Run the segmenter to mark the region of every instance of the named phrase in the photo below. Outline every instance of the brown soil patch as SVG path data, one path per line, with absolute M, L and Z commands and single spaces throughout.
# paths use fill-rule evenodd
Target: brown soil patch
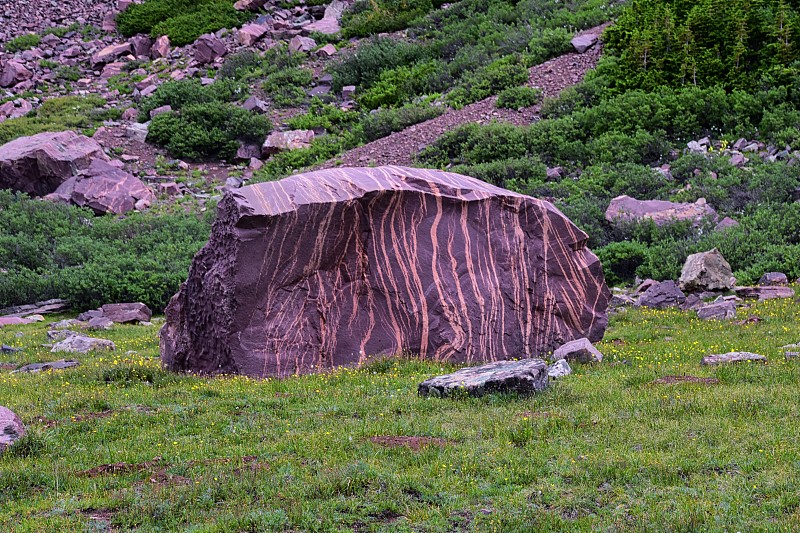
M 151 475 L 147 480 L 152 484 L 160 486 L 171 485 L 184 485 L 192 483 L 190 479 L 179 475 L 167 473 L 165 469 L 160 469 Z
M 17 365 L 9 363 L 0 363 L 0 370 L 13 370 L 17 368 Z
M 94 477 L 105 475 L 112 475 L 131 472 L 140 472 L 151 468 L 161 463 L 162 459 L 159 455 L 151 461 L 141 463 L 133 464 L 122 462 L 100 465 L 78 473 L 79 476 Z
M 760 317 L 755 315 L 752 315 L 746 319 L 734 322 L 734 325 L 742 326 L 747 325 L 753 324 L 757 324 L 763 320 Z
M 375 436 L 368 439 L 374 444 L 390 448 L 405 447 L 415 451 L 419 451 L 424 447 L 432 446 L 443 447 L 451 443 L 441 438 L 410 436 Z
M 101 508 L 101 509 L 88 508 L 79 511 L 81 515 L 85 516 L 92 524 L 91 528 L 106 531 L 120 531 L 116 528 L 110 525 L 116 513 L 116 511 L 112 509 Z
M 667 376 L 654 380 L 651 384 L 664 384 L 695 383 L 710 385 L 719 383 L 719 380 L 715 378 L 702 378 L 689 375 L 682 376 Z
M 67 420 L 53 420 L 42 417 L 38 417 L 38 422 L 42 423 L 44 428 L 51 428 L 56 426 L 65 422 L 80 422 L 88 420 L 93 420 L 106 418 L 118 411 L 113 410 L 106 410 L 99 412 L 94 412 L 80 415 L 76 415 Z

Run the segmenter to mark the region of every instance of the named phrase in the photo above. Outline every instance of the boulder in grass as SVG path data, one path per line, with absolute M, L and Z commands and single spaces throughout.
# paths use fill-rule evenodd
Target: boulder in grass
M 688 256 L 683 267 L 679 281 L 679 286 L 682 291 L 690 292 L 699 291 L 723 291 L 732 289 L 735 282 L 730 265 L 716 248 L 712 250 L 698 253 Z
M 576 36 L 571 40 L 571 44 L 577 53 L 582 54 L 591 48 L 597 43 L 599 39 L 599 35 L 596 33 L 588 33 L 582 35 Z
M 313 130 L 292 130 L 283 132 L 272 132 L 266 139 L 262 147 L 262 155 L 267 156 L 272 155 L 277 153 L 310 147 L 315 135 Z
M 781 347 L 782 351 L 783 349 L 786 360 L 795 359 L 800 357 L 800 344 L 789 344 Z
M 778 272 L 767 272 L 759 279 L 758 286 L 784 286 L 788 285 L 788 278 L 785 274 Z
M 710 355 L 702 358 L 701 363 L 703 365 L 718 365 L 723 364 L 754 361 L 757 362 L 766 362 L 767 358 L 762 355 L 749 352 L 731 352 L 724 354 L 720 354 Z
M 704 320 L 728 320 L 736 317 L 736 305 L 734 301 L 720 301 L 704 305 L 697 309 L 697 317 Z
M 104 350 L 115 350 L 116 346 L 113 342 L 108 340 L 89 337 L 72 332 L 72 335 L 69 334 L 62 340 L 53 345 L 51 352 L 89 353 L 89 351 Z
M 34 363 L 26 365 L 12 372 L 12 374 L 19 373 L 37 373 L 52 370 L 62 370 L 79 366 L 79 362 L 74 360 L 65 360 L 61 360 L 43 363 Z
M 212 34 L 203 34 L 194 42 L 194 57 L 197 62 L 201 64 L 205 64 L 210 63 L 223 56 L 228 52 L 224 41 Z
M 201 373 L 240 373 L 259 377 L 292 375 L 363 363 L 370 357 L 412 353 L 426 359 L 473 364 L 507 359 L 512 354 L 538 355 L 550 352 L 568 340 L 583 337 L 597 342 L 604 335 L 610 296 L 598 259 L 586 247 L 588 236 L 548 202 L 511 192 L 463 175 L 432 170 L 392 167 L 326 169 L 231 190 L 220 202 L 209 242 L 195 257 L 186 282 L 166 309 L 167 321 L 161 332 L 161 360 L 168 369 Z
M 625 195 L 614 197 L 605 213 L 605 219 L 612 223 L 625 222 L 637 222 L 650 219 L 658 226 L 669 224 L 678 221 L 690 220 L 696 225 L 701 223 L 704 219 L 709 218 L 716 221 L 718 217 L 716 211 L 706 203 L 705 198 L 700 198 L 694 203 L 676 203 L 659 200 L 639 200 Z
M 146 322 L 150 320 L 152 316 L 152 311 L 143 303 L 138 302 L 134 303 L 128 303 L 106 304 L 102 306 L 101 310 L 104 317 L 116 323 Z
M 0 405 L 0 453 L 24 436 L 26 432 L 23 423 L 17 415 L 9 409 Z
M 586 338 L 582 338 L 567 342 L 554 351 L 552 358 L 554 360 L 566 360 L 569 362 L 587 363 L 602 362 L 603 356 L 601 352 Z
M 35 322 L 29 318 L 15 317 L 0 317 L 0 327 L 8 326 L 21 325 L 29 324 Z
M 472 396 L 482 396 L 489 393 L 511 393 L 528 394 L 544 390 L 548 385 L 548 375 L 546 363 L 540 359 L 533 358 L 516 361 L 499 361 L 476 367 L 465 368 L 453 373 L 428 379 L 419 385 L 418 392 L 421 396 L 445 397 L 454 395 L 465 394 Z
M 686 295 L 681 291 L 676 283 L 672 280 L 668 280 L 651 285 L 645 292 L 641 294 L 636 303 L 637 306 L 659 309 L 665 309 L 671 307 L 680 307 L 686 302 Z

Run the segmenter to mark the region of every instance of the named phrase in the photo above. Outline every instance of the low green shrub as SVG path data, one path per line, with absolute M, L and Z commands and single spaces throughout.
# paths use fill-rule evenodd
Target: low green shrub
M 45 101 L 40 107 L 24 117 L 3 121 L 0 125 L 0 145 L 19 137 L 28 136 L 47 131 L 77 130 L 85 134 L 92 134 L 95 128 L 105 120 L 119 118 L 121 111 L 114 109 L 107 109 L 103 107 L 106 103 L 104 99 L 97 96 L 88 96 L 84 97 L 70 96 L 69 97 L 53 98 Z
M 95 217 L 90 210 L 33 200 L 24 195 L 0 190 L 0 308 L 54 298 L 68 298 L 76 311 L 94 308 L 106 303 L 124 301 L 142 301 L 157 312 L 161 311 L 186 278 L 192 257 L 207 240 L 214 210 L 209 210 L 205 219 L 181 214 L 130 213 L 123 218 L 111 216 Z
M 640 265 L 644 263 L 648 256 L 648 251 L 646 246 L 638 242 L 623 241 L 621 242 L 615 242 L 597 250 L 597 254 L 604 268 L 604 272 L 606 280 L 609 285 L 628 284 L 632 283 L 636 276 L 636 272 Z
M 446 107 L 420 104 L 409 104 L 393 109 L 379 109 L 364 116 L 360 123 L 366 143 L 384 137 L 413 125 L 435 118 L 446 111 Z
M 346 38 L 355 37 L 362 37 L 401 30 L 406 28 L 415 20 L 425 15 L 434 8 L 434 3 L 430 0 L 357 0 L 344 14 L 342 21 L 342 33 Z M 443 2 L 436 0 L 436 4 L 440 6 Z
M 522 85 L 528 81 L 528 70 L 522 62 L 521 57 L 515 54 L 494 61 L 485 67 L 464 75 L 459 82 L 457 87 L 447 94 L 447 100 L 453 107 L 458 107 L 481 100 L 508 88 Z
M 203 34 L 214 32 L 223 28 L 233 28 L 241 25 L 253 17 L 251 13 L 238 11 L 233 8 L 233 2 L 229 0 L 147 0 L 140 4 L 133 4 L 117 16 L 117 28 L 124 36 L 131 36 L 140 33 L 147 33 L 153 36 L 167 35 L 173 45 L 182 46 L 191 43 Z
M 537 88 L 524 86 L 520 87 L 512 87 L 499 92 L 496 104 L 498 108 L 513 109 L 518 109 L 535 105 L 541 101 L 542 91 Z
M 39 45 L 41 41 L 41 36 L 37 34 L 31 33 L 29 34 L 21 35 L 6 42 L 4 47 L 7 52 L 12 53 L 31 49 Z
M 311 84 L 313 77 L 312 73 L 306 69 L 294 67 L 290 67 L 278 71 L 268 75 L 262 85 L 262 89 L 270 98 L 273 104 L 279 107 L 290 107 L 302 105 L 308 99 L 306 89 Z
M 232 159 L 238 149 L 239 141 L 261 143 L 271 130 L 271 124 L 266 117 L 252 113 L 237 106 L 220 102 L 209 102 L 182 106 L 180 110 L 157 115 L 150 123 L 147 140 L 164 147 L 175 157 L 193 160 L 215 158 Z
M 142 101 L 139 106 L 139 121 L 144 122 L 150 119 L 150 111 L 168 104 L 173 110 L 178 110 L 187 105 L 217 102 L 233 102 L 245 95 L 239 84 L 232 80 L 221 80 L 204 87 L 197 79 L 184 80 L 167 82 L 159 86 L 153 94 Z

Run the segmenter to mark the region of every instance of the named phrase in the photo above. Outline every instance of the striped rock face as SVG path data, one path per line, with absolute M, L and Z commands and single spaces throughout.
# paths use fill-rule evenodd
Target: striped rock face
M 399 167 L 328 169 L 237 189 L 221 200 L 209 243 L 195 256 L 188 279 L 167 307 L 167 321 L 161 333 L 161 358 L 168 369 L 206 373 L 240 373 L 252 376 L 286 376 L 364 362 L 372 356 L 412 353 L 432 360 L 474 363 L 535 356 L 576 338 L 601 339 L 607 324 L 606 308 L 610 297 L 598 259 L 586 247 L 587 236 L 550 203 L 517 194 L 459 174 Z

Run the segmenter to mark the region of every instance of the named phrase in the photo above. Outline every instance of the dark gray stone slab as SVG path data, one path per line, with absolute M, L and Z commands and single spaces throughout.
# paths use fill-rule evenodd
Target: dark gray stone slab
M 766 362 L 767 358 L 762 355 L 749 352 L 730 352 L 725 354 L 717 354 L 704 357 L 701 361 L 701 365 L 713 365 L 751 361 Z
M 546 362 L 540 359 L 524 359 L 517 361 L 499 361 L 476 367 L 465 368 L 453 373 L 428 379 L 419 385 L 418 393 L 423 396 L 445 397 L 462 392 L 472 396 L 480 396 L 490 393 L 498 392 L 502 393 L 513 392 L 527 394 L 543 390 L 548 386 L 548 376 Z

